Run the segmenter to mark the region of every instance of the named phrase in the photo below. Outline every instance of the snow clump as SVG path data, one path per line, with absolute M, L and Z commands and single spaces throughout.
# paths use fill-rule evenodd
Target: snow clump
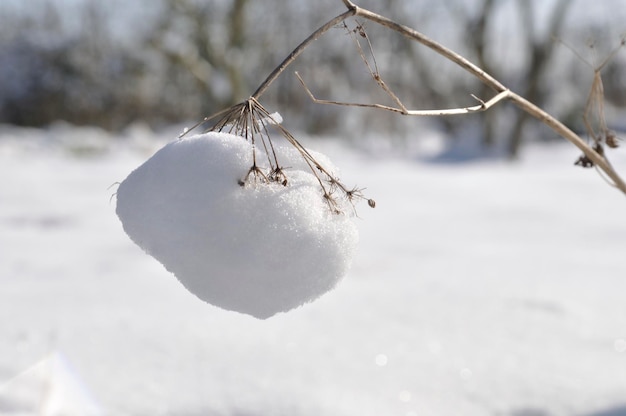
M 116 212 L 130 238 L 146 252 L 163 264 L 193 294 L 212 305 L 265 319 L 279 312 L 285 312 L 317 298 L 333 288 L 348 270 L 358 242 L 358 232 L 351 214 L 333 214 L 324 198 L 318 181 L 295 148 L 276 148 L 279 158 L 286 162 L 287 185 L 263 182 L 259 177 L 242 186 L 238 184 L 246 175 L 252 165 L 253 145 L 242 137 L 224 133 L 211 132 L 177 140 L 165 146 L 127 177 L 118 187 Z M 325 156 L 316 153 L 315 157 L 330 171 L 336 170 Z M 265 160 L 266 156 L 257 147 L 256 160 Z M 351 207 L 346 207 L 345 213 L 353 212 Z

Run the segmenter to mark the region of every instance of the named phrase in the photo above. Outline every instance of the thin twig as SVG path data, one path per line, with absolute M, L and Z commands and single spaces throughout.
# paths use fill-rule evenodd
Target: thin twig
M 383 26 L 395 31 L 408 38 L 418 42 L 427 47 L 471 73 L 497 92 L 501 92 L 507 89 L 505 86 L 492 76 L 459 54 L 447 48 L 417 31 L 407 26 L 398 23 L 388 18 L 375 13 L 361 7 L 356 7 L 356 16 L 375 22 Z
M 361 58 L 373 79 L 396 104 L 396 106 L 400 108 L 402 114 L 407 114 L 408 110 L 395 93 L 387 85 L 380 74 L 376 60 L 372 44 L 368 35 L 363 25 L 357 21 L 358 25 L 354 30 L 350 31 L 344 21 L 344 25 L 349 32 L 357 48 L 359 54 Z M 369 62 L 361 46 L 359 38 L 363 38 L 366 40 L 368 49 L 373 63 L 373 69 Z M 359 36 L 356 35 L 357 31 Z
M 316 98 L 297 71 L 294 73 L 313 102 L 320 104 L 326 104 L 380 109 L 410 116 L 439 116 L 460 115 L 486 111 L 502 100 L 509 98 L 511 91 L 505 90 L 497 94 L 486 102 L 472 95 L 480 104 L 474 106 L 459 108 L 424 110 L 409 110 L 400 102 L 401 106 L 398 108 L 380 104 L 375 104 L 347 102 L 335 101 Z
M 294 60 L 313 42 L 334 26 L 344 21 L 356 13 L 356 8 L 351 8 L 345 0 L 344 2 L 349 10 L 341 14 L 330 20 L 315 31 L 293 50 L 283 61 L 279 66 L 275 68 L 272 72 L 251 96 L 254 99 L 258 100 L 267 89 Z
M 396 107 L 380 104 L 375 104 L 348 102 L 320 99 L 317 98 L 308 87 L 298 72 L 295 70 L 295 75 L 313 102 L 320 104 L 360 107 L 380 109 L 399 113 L 403 115 L 418 116 L 437 116 L 458 115 L 484 111 L 488 109 L 500 101 L 508 96 L 508 90 L 503 91 L 488 101 L 486 102 L 472 94 L 473 98 L 480 102 L 479 105 L 468 107 L 448 109 L 426 110 L 409 110 L 400 99 L 384 81 L 379 71 L 371 41 L 362 23 L 357 20 L 357 24 L 356 28 L 351 30 L 344 20 L 343 25 L 350 35 L 354 42 L 360 57 L 373 79 L 395 103 Z M 370 65 L 369 61 L 361 45 L 361 38 L 366 39 L 368 51 L 374 66 Z

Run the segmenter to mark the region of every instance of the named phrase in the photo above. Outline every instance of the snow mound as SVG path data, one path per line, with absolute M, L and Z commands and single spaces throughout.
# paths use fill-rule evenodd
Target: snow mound
M 288 185 L 258 183 L 242 186 L 238 184 L 252 165 L 252 145 L 243 138 L 229 134 L 212 132 L 182 139 L 166 145 L 127 177 L 120 185 L 117 192 L 117 212 L 125 231 L 135 243 L 165 266 L 191 292 L 199 298 L 213 305 L 264 319 L 314 300 L 334 287 L 347 271 L 358 242 L 358 231 L 351 216 L 332 214 L 323 198 L 318 181 L 293 148 L 278 148 L 279 157 L 287 167 Z M 316 155 L 325 166 L 333 170 L 324 155 Z M 257 160 L 265 160 L 263 153 L 257 148 Z

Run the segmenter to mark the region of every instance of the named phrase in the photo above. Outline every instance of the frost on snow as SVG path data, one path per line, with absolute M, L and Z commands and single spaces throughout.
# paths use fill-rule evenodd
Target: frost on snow
M 319 187 L 319 183 L 295 149 L 281 148 L 276 150 L 287 163 L 289 181 L 287 186 L 254 182 L 242 187 L 238 183 L 248 172 L 252 163 L 252 144 L 241 137 L 224 133 L 210 132 L 169 143 L 133 172 L 121 183 L 117 192 L 117 213 L 126 232 L 135 243 L 165 266 L 191 292 L 201 299 L 219 307 L 252 315 L 263 319 L 313 300 L 333 288 L 347 271 L 358 240 L 358 232 L 351 216 L 331 213 Z M 321 155 L 316 155 L 329 167 L 329 162 Z M 262 152 L 256 148 L 257 160 Z

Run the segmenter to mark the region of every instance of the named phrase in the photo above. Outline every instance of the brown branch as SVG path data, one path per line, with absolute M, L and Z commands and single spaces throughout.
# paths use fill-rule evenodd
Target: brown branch
M 529 114 L 548 126 L 559 135 L 569 141 L 577 147 L 602 171 L 613 181 L 615 187 L 626 195 L 626 183 L 613 168 L 604 155 L 599 153 L 581 138 L 561 122 L 554 117 L 523 97 L 510 90 L 505 96 L 523 111 Z M 485 71 L 462 56 L 409 27 L 400 24 L 390 19 L 365 9 L 356 7 L 356 15 L 365 19 L 372 21 L 397 32 L 408 38 L 418 42 L 456 64 L 479 79 L 485 84 L 499 93 L 508 91 L 505 86 Z

